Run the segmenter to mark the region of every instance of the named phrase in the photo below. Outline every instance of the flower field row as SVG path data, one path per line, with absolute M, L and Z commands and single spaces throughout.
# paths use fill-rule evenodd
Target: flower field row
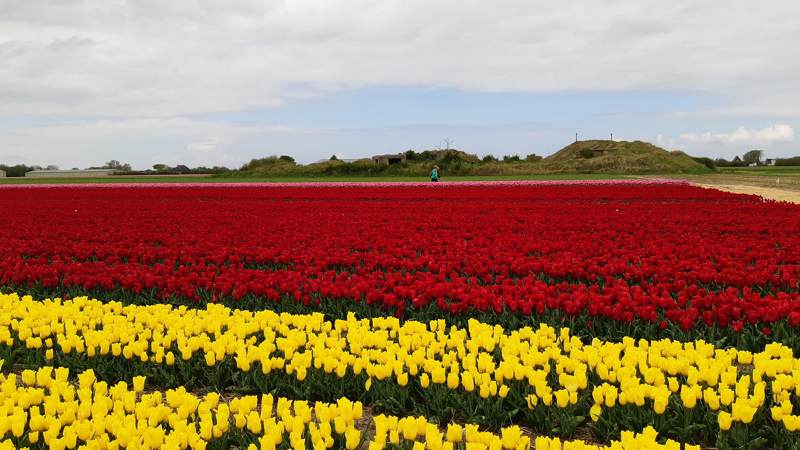
M 0 206 L 8 212 L 0 229 L 0 356 L 6 366 L 0 376 L 0 447 L 67 448 L 398 448 L 675 449 L 713 446 L 719 449 L 797 448 L 800 407 L 800 207 L 675 182 L 578 182 L 557 183 L 210 185 L 63 187 L 0 189 Z M 608 446 L 591 446 L 578 435 Z
M 166 305 L 139 306 L 85 299 L 37 301 L 14 294 L 0 296 L 0 353 L 8 362 L 30 366 L 47 363 L 78 369 L 93 368 L 100 377 L 118 379 L 145 373 L 159 385 L 183 386 L 193 381 L 200 386 L 255 391 L 331 401 L 341 396 L 361 400 L 377 409 L 402 415 L 409 410 L 444 422 L 454 417 L 496 426 L 513 421 L 526 424 L 541 433 L 569 435 L 579 426 L 588 425 L 599 438 L 608 439 L 627 429 L 641 429 L 650 424 L 662 434 L 685 442 L 715 443 L 770 442 L 775 445 L 795 439 L 800 423 L 797 406 L 800 387 L 800 361 L 788 347 L 775 343 L 754 354 L 733 348 L 723 349 L 701 341 L 685 343 L 666 340 L 581 341 L 566 329 L 524 327 L 510 331 L 473 320 L 466 329 L 447 325 L 443 319 L 426 323 L 389 318 L 326 320 L 322 314 L 300 315 L 233 310 L 217 304 L 202 310 Z
M 19 374 L 0 375 L 0 438 L 0 448 L 20 446 L 58 450 L 79 448 L 94 449 L 187 449 L 245 447 L 249 449 L 304 448 L 325 449 L 385 448 L 442 449 L 466 448 L 470 449 L 613 450 L 692 450 L 700 448 L 669 441 L 662 445 L 656 442 L 657 434 L 651 427 L 640 434 L 623 433 L 620 440 L 607 447 L 585 444 L 581 441 L 563 442 L 557 438 L 536 437 L 532 439 L 515 426 L 505 428 L 496 434 L 479 430 L 476 425 L 449 425 L 444 429 L 422 417 L 399 417 L 380 415 L 365 419 L 362 404 L 342 398 L 333 403 L 295 401 L 270 395 L 224 398 L 214 392 L 199 397 L 181 388 L 164 391 L 145 391 L 145 377 L 134 377 L 130 386 L 124 380 L 111 384 L 98 379 L 92 370 L 81 372 L 72 383 L 68 369 L 46 366 L 35 370 L 26 370 Z M 371 421 L 369 438 L 362 431 L 364 420 Z
M 376 187 L 393 188 L 409 188 L 407 187 L 438 189 L 450 187 L 521 187 L 603 185 L 651 185 L 686 184 L 685 181 L 666 178 L 650 179 L 604 179 L 586 180 L 574 179 L 552 180 L 505 180 L 459 181 L 455 182 L 441 181 L 434 185 L 429 182 L 399 181 L 358 181 L 348 182 L 344 181 L 280 182 L 160 182 L 135 183 L 117 182 L 104 184 L 92 183 L 69 183 L 68 188 L 116 189 L 147 188 L 226 188 L 230 189 L 245 188 L 307 188 L 311 189 L 328 188 L 372 188 Z M 65 189 L 65 184 L 44 183 L 30 184 L 20 183 L 18 184 L 0 184 L 0 189 Z
M 476 316 L 509 326 L 522 320 L 532 323 L 552 317 L 568 320 L 585 335 L 606 338 L 635 334 L 645 337 L 701 338 L 711 331 L 740 346 L 756 349 L 775 338 L 798 350 L 800 343 L 792 329 L 800 325 L 800 207 L 680 184 L 591 183 L 570 185 L 450 186 L 445 189 L 358 187 L 221 187 L 8 189 L 0 191 L 0 208 L 25 213 L 6 215 L 0 234 L 5 249 L 0 261 L 0 286 L 50 295 L 90 294 L 158 302 L 227 302 L 256 309 L 289 302 L 310 306 L 339 303 L 342 317 L 354 304 L 401 316 L 426 319 Z

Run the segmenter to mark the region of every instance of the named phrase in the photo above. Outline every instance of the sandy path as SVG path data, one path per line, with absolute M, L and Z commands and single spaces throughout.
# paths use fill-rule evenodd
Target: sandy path
M 743 185 L 729 184 L 710 184 L 694 183 L 698 186 L 708 188 L 716 189 L 727 192 L 758 195 L 766 199 L 790 202 L 800 204 L 800 191 L 781 189 L 777 188 Z

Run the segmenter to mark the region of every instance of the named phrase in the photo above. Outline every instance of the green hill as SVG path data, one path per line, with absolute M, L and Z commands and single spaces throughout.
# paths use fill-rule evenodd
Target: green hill
M 633 142 L 593 140 L 576 142 L 544 159 L 533 154 L 523 158 L 511 155 L 499 159 L 489 156 L 482 158 L 456 149 L 432 150 L 418 152 L 410 151 L 390 156 L 402 160 L 395 163 L 382 162 L 386 155 L 352 161 L 326 160 L 310 164 L 298 164 L 289 156 L 273 156 L 252 160 L 241 168 L 223 176 L 260 178 L 281 177 L 334 177 L 339 176 L 426 177 L 434 164 L 439 165 L 442 176 L 515 176 L 592 173 L 603 174 L 642 174 L 693 173 L 710 171 L 706 167 L 682 152 L 670 152 L 649 143 L 638 141 Z
M 647 142 L 635 141 L 587 140 L 575 142 L 544 159 L 541 166 L 545 170 L 557 172 L 584 172 L 627 173 L 635 174 L 640 173 L 674 173 L 703 172 L 709 170 L 704 166 L 682 152 L 670 152 Z

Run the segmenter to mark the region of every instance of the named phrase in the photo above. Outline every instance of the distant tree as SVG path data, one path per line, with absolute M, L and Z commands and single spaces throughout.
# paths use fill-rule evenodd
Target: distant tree
M 494 155 L 488 154 L 482 158 L 482 162 L 486 163 L 493 162 L 497 162 L 498 160 Z
M 46 170 L 59 170 L 59 166 L 57 165 L 48 165 L 47 167 L 46 165 Z
M 405 157 L 407 161 L 416 161 L 423 160 L 424 158 L 422 154 L 410 149 L 405 152 Z
M 525 160 L 529 162 L 535 162 L 540 161 L 544 158 L 543 157 L 535 154 L 530 154 L 526 156 Z
M 716 158 L 714 161 L 715 166 L 720 167 L 726 167 L 731 165 L 732 163 L 729 161 L 723 158 Z
M 74 167 L 70 170 L 81 170 L 77 167 Z
M 800 156 L 796 156 L 794 157 L 777 159 L 775 165 L 778 166 L 800 166 Z
M 231 170 L 226 168 L 217 166 L 211 167 L 201 166 L 190 168 L 188 173 L 197 174 L 213 174 L 224 173 Z
M 743 155 L 742 159 L 745 165 L 749 165 L 754 163 L 760 165 L 762 162 L 763 154 L 763 150 L 750 150 Z
M 153 170 L 158 171 L 164 171 L 169 169 L 169 167 L 168 165 L 159 163 L 160 164 L 155 164 L 152 166 Z
M 744 164 L 741 158 L 738 155 L 734 157 L 731 163 L 732 166 L 743 166 Z
M 131 171 L 131 165 L 127 163 L 122 163 L 117 160 L 111 160 L 107 162 L 102 166 L 98 167 L 89 167 L 89 169 L 109 169 L 127 172 Z
M 0 169 L 6 172 L 6 177 L 23 177 L 26 172 L 33 170 L 33 167 L 28 166 L 23 164 L 19 164 L 12 166 L 5 165 L 0 163 Z
M 451 146 L 453 142 L 450 138 L 445 138 L 446 139 L 443 139 L 441 145 L 442 143 L 443 149 L 441 146 L 440 149 L 446 150 L 450 150 Z
M 185 165 L 177 165 L 173 170 L 178 173 L 181 174 L 188 174 L 193 173 L 191 169 Z
M 292 163 L 295 163 L 295 159 L 293 157 L 286 155 L 282 155 L 277 159 L 281 159 L 280 160 Z
M 331 161 L 337 161 L 338 159 L 336 155 L 334 154 L 328 159 Z
M 503 156 L 503 162 L 516 162 L 521 161 L 521 159 L 518 155 L 514 154 L 516 155 L 507 155 Z

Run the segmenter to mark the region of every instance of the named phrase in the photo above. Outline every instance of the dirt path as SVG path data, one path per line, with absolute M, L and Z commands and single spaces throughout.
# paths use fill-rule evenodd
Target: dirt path
M 800 204 L 800 191 L 767 187 L 743 185 L 731 184 L 713 184 L 693 183 L 698 186 L 706 188 L 716 189 L 727 192 L 758 195 L 766 199 L 790 202 Z

